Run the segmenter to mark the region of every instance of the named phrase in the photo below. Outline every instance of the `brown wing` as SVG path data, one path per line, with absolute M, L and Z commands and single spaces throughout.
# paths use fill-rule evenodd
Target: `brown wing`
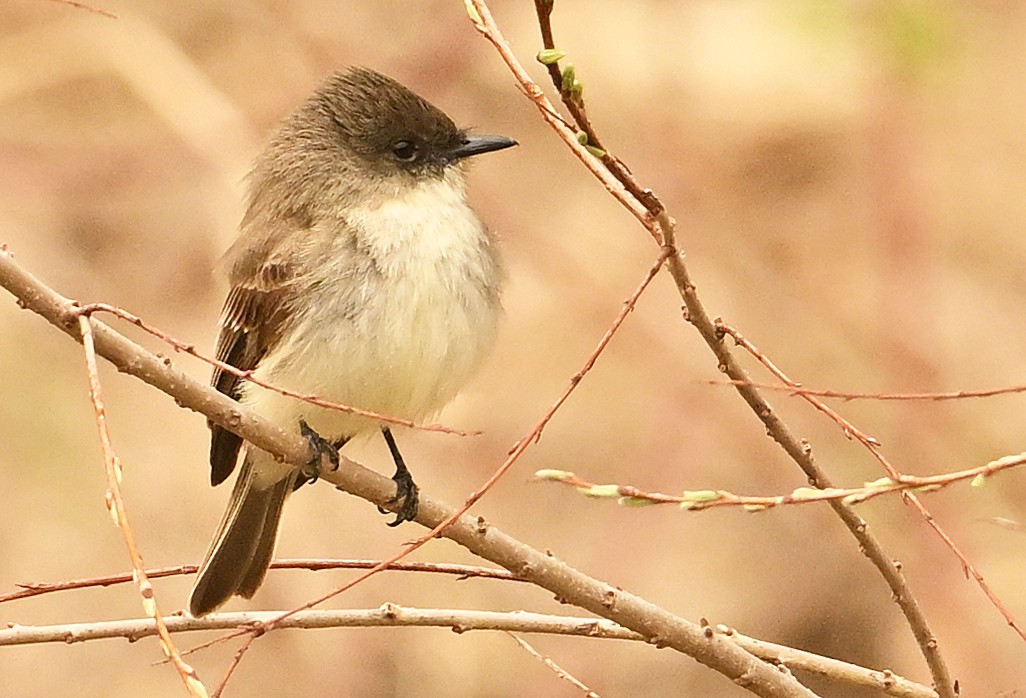
M 278 341 L 282 322 L 285 316 L 291 273 L 288 264 L 269 262 L 260 268 L 254 276 L 233 286 L 226 300 L 220 322 L 221 327 L 217 343 L 216 359 L 244 371 L 253 370 Z M 210 461 L 212 486 L 223 482 L 235 468 L 237 457 L 243 441 L 239 436 L 218 425 L 210 423 L 211 435 Z M 242 378 L 216 367 L 212 373 L 211 384 L 219 391 L 238 401 L 241 394 Z

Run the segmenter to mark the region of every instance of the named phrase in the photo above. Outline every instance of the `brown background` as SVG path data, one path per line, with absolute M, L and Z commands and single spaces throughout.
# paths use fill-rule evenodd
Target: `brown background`
M 1026 5 L 998 0 L 951 2 L 707 2 L 558 0 L 555 31 L 580 73 L 594 120 L 609 144 L 669 205 L 705 303 L 809 386 L 864 391 L 929 391 L 1026 383 L 1026 234 Z M 352 63 L 376 67 L 409 85 L 468 126 L 516 137 L 521 148 L 481 158 L 470 173 L 471 200 L 503 240 L 509 272 L 504 329 L 489 364 L 440 420 L 485 434 L 465 439 L 404 431 L 399 439 L 423 489 L 453 503 L 480 484 L 569 381 L 658 251 L 643 230 L 589 177 L 541 122 L 488 45 L 473 31 L 460 0 L 405 2 L 105 2 L 117 21 L 54 3 L 23 0 L 0 9 L 0 235 L 20 261 L 70 297 L 119 304 L 187 341 L 210 347 L 225 287 L 212 270 L 241 216 L 242 178 L 265 134 L 331 70 Z M 748 494 L 782 494 L 805 482 L 731 390 L 702 383 L 718 376 L 711 355 L 680 317 L 678 296 L 661 275 L 589 377 L 514 471 L 475 509 L 505 531 L 686 617 L 733 625 L 752 635 L 928 681 L 917 649 L 885 586 L 826 506 L 800 506 L 754 515 L 731 509 L 685 515 L 672 507 L 630 509 L 529 480 L 536 468 L 564 468 L 595 480 L 670 492 L 712 487 Z M 128 570 L 123 543 L 104 510 L 101 461 L 78 346 L 5 298 L 0 310 L 0 589 Z M 423 629 L 274 632 L 248 654 L 226 695 L 463 696 L 579 695 L 502 635 Z M 125 468 L 124 495 L 148 566 L 199 561 L 228 492 L 207 487 L 205 422 L 146 386 L 103 367 L 109 422 Z M 916 591 L 966 696 L 1018 695 L 1026 684 L 1026 649 L 923 521 L 893 497 L 860 507 Z M 1026 449 L 1023 396 L 950 403 L 838 403 L 842 412 L 879 439 L 900 469 L 923 474 L 962 469 Z M 0 651 L 0 695 L 179 696 L 184 691 L 152 640 L 6 648 Z M 1013 612 L 1025 620 L 1026 537 L 1020 528 L 1026 476 L 1013 471 L 976 490 L 963 484 L 926 497 L 927 504 Z M 528 639 L 604 696 L 746 696 L 720 677 L 673 653 L 625 643 L 539 637 Z M 281 556 L 382 557 L 417 531 L 388 529 L 372 506 L 319 486 L 299 492 L 287 509 L 279 550 Z M 412 606 L 574 612 L 528 586 L 385 573 L 334 601 L 339 607 Z M 11 603 L 0 609 L 3 623 L 45 624 L 139 617 L 139 595 L 126 584 Z M 866 453 L 804 404 L 777 394 L 772 400 L 837 482 L 854 486 L 883 474 Z M 350 572 L 275 572 L 251 603 L 233 602 L 233 609 L 291 607 L 352 577 Z M 540 47 L 530 2 L 495 1 L 494 11 L 525 63 Z M 235 647 L 221 646 L 191 658 L 209 686 L 216 686 Z M 162 611 L 182 608 L 191 579 L 156 581 Z M 389 472 L 386 449 L 377 441 L 346 448 L 350 456 Z M 456 546 L 439 541 L 420 552 L 419 560 L 470 561 Z M 179 356 L 175 363 L 205 380 L 205 366 Z M 818 685 L 828 695 L 868 695 Z M 182 648 L 207 638 L 178 636 Z

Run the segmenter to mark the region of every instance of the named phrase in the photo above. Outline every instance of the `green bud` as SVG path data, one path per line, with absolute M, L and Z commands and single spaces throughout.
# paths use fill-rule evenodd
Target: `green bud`
M 559 481 L 563 481 L 574 477 L 574 474 L 571 472 L 553 469 L 543 469 L 535 472 L 534 476 L 539 479 Z
M 580 98 L 583 92 L 583 86 L 576 76 L 576 70 L 573 64 L 567 64 L 564 68 L 561 77 L 561 83 L 562 91 L 568 93 L 576 99 Z
M 895 481 L 888 477 L 884 477 L 873 481 L 864 483 L 864 487 L 877 489 L 880 488 L 886 488 L 895 485 Z
M 631 507 L 641 507 L 658 504 L 656 502 L 645 498 L 637 497 L 620 497 L 618 501 L 620 505 Z
M 552 49 L 544 49 L 538 52 L 536 58 L 541 64 L 548 65 L 554 64 L 563 59 L 567 55 L 564 51 L 554 48 Z
M 682 497 L 688 502 L 705 502 L 718 500 L 723 497 L 716 491 L 710 490 L 703 490 L 701 491 L 684 491 Z
M 573 64 L 571 63 L 565 66 L 561 75 L 561 82 L 563 90 L 568 90 L 573 83 L 576 82 L 576 70 Z
M 620 486 L 613 484 L 607 485 L 595 485 L 588 487 L 582 487 L 578 490 L 587 496 L 601 498 L 609 498 L 620 497 Z
M 974 477 L 969 485 L 974 488 L 978 487 L 982 487 L 986 484 L 987 480 L 987 476 L 982 473 Z
M 561 85 L 564 92 L 567 92 L 576 99 L 579 99 L 583 93 L 583 85 L 577 77 L 575 67 L 571 64 L 567 64 L 562 74 L 562 81 Z
M 606 155 L 606 151 L 596 147 L 590 145 L 584 144 L 589 153 L 596 157 L 601 159 Z
M 579 144 L 583 145 L 587 145 L 588 141 L 588 134 L 584 131 L 578 131 L 576 134 L 576 139 Z

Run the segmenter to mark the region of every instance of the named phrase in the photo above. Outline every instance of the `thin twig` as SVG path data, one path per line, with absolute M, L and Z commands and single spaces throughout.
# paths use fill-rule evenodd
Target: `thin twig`
M 94 587 L 105 587 L 134 581 L 131 573 L 125 573 L 50 583 L 19 583 L 20 591 L 0 595 L 0 603 L 22 599 L 55 592 Z M 423 562 L 400 562 L 387 566 L 386 571 L 437 573 L 457 576 L 459 580 L 474 578 L 496 579 L 508 581 L 524 582 L 507 570 L 459 564 Z M 344 569 L 370 569 L 381 563 L 377 560 L 327 559 L 277 559 L 271 563 L 270 569 L 301 569 L 313 571 Z M 198 569 L 198 565 L 179 565 L 145 570 L 146 578 L 153 579 L 181 575 L 194 574 Z
M 251 647 L 256 638 L 260 636 L 258 633 L 251 633 L 245 642 L 236 651 L 221 680 L 215 689 L 212 698 L 220 698 L 229 681 L 241 663 L 242 659 Z
M 914 506 L 927 524 L 941 539 L 959 561 L 967 577 L 971 576 L 978 586 L 1005 621 L 1022 639 L 1026 641 L 1026 632 L 1004 603 L 990 587 L 983 576 L 949 535 L 936 521 L 932 514 L 912 491 L 905 489 L 901 491 L 902 498 Z M 886 471 L 890 479 L 896 482 L 903 482 L 916 479 L 899 472 L 884 454 L 878 440 L 862 431 L 815 395 L 799 393 L 800 397 L 838 424 L 845 435 L 856 440 L 864 446 Z M 718 327 L 753 356 L 786 386 L 794 387 L 799 385 L 774 364 L 768 357 L 734 328 L 719 322 Z M 999 460 L 1014 463 L 1014 455 Z
M 588 117 L 582 92 L 564 84 L 563 72 L 559 67 L 558 61 L 546 62 L 546 67 L 555 88 L 576 125 L 586 137 L 586 144 L 599 151 L 598 156 L 608 170 L 638 202 L 644 206 L 652 217 L 658 216 L 664 209 L 662 202 L 650 189 L 642 187 L 626 165 L 606 148 Z M 550 50 L 556 49 L 551 23 L 551 16 L 554 5 L 553 0 L 535 0 L 536 11 L 544 48 Z
M 935 491 L 958 482 L 973 480 L 973 485 L 998 472 L 1026 464 L 1026 453 L 1003 457 L 976 468 L 930 476 L 916 476 L 902 475 L 900 481 L 885 477 L 857 488 L 833 488 L 829 489 L 799 488 L 786 495 L 764 496 L 738 495 L 725 490 L 707 490 L 687 491 L 680 495 L 674 495 L 645 491 L 630 485 L 616 484 L 599 484 L 587 481 L 568 471 L 544 470 L 536 472 L 537 479 L 561 483 L 577 488 L 583 495 L 594 498 L 613 498 L 627 505 L 650 504 L 677 504 L 682 510 L 697 511 L 720 507 L 739 506 L 749 511 L 756 512 L 779 506 L 838 500 L 850 505 L 858 504 L 883 495 L 898 493 Z
M 884 401 L 946 401 L 993 397 L 1014 394 L 1026 393 L 1026 385 L 1005 386 L 991 389 L 909 393 L 865 392 L 854 392 L 826 389 L 807 388 L 799 382 L 792 385 L 771 384 L 753 381 L 746 384 L 763 390 L 785 392 L 795 395 L 803 395 L 852 401 L 861 400 Z M 712 385 L 738 386 L 740 381 L 710 379 L 701 382 Z
M 559 678 L 571 684 L 575 687 L 584 691 L 584 698 L 601 698 L 601 696 L 592 690 L 585 684 L 575 677 L 549 657 L 536 650 L 533 646 L 512 632 L 507 631 L 507 635 L 512 639 L 524 650 L 533 657 L 541 662 L 548 668 Z
M 182 659 L 170 635 L 157 605 L 153 588 L 146 574 L 141 556 L 128 517 L 120 487 L 122 470 L 120 462 L 113 448 L 107 426 L 105 410 L 98 370 L 91 321 L 87 315 L 78 315 L 78 323 L 85 355 L 90 397 L 93 405 L 103 456 L 107 483 L 106 506 L 115 523 L 121 531 L 131 560 L 134 578 L 140 594 L 144 611 L 154 621 L 162 650 L 171 661 L 190 694 L 195 698 L 206 698 L 207 691 L 193 668 Z
M 142 318 L 114 305 L 102 303 L 81 304 L 81 312 L 88 314 L 103 312 L 111 314 L 136 326 L 173 347 L 176 350 L 190 355 L 212 366 L 262 387 L 287 396 L 325 408 L 366 417 L 374 420 L 403 426 L 414 429 L 464 436 L 470 433 L 437 424 L 419 424 L 410 420 L 395 417 L 330 401 L 313 394 L 299 393 L 256 378 L 251 371 L 243 370 L 199 352 L 194 345 L 180 341 L 170 334 L 146 322 Z
M 105 9 L 96 7 L 74 0 L 50 0 L 58 3 L 68 5 L 72 7 L 111 18 L 115 20 L 119 18 L 117 14 Z
M 575 130 L 556 110 L 543 91 L 531 78 L 517 58 L 497 27 L 486 4 L 477 0 L 466 0 L 478 16 L 470 16 L 476 30 L 493 45 L 515 77 L 524 94 L 538 109 L 542 117 L 560 137 L 571 151 L 591 173 L 595 176 L 611 195 L 644 225 L 659 243 L 663 244 L 663 237 L 655 218 L 646 207 L 630 194 L 622 182 L 610 173 L 601 160 L 597 159 L 577 139 Z

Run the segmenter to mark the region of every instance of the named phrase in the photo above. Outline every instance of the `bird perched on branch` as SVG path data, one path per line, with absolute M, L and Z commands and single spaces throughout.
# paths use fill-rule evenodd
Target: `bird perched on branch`
M 409 419 L 424 419 L 450 401 L 479 365 L 492 344 L 500 308 L 501 267 L 494 239 L 466 202 L 462 164 L 468 157 L 517 145 L 506 137 L 469 135 L 441 111 L 394 80 L 369 69 L 355 68 L 333 75 L 284 122 L 258 159 L 250 176 L 248 206 L 238 237 L 224 258 L 231 287 L 221 318 L 216 358 L 272 385 L 386 415 Z M 227 371 L 214 369 L 213 386 L 286 429 L 299 429 L 318 453 L 309 468 L 297 468 L 249 444 L 222 426 L 211 424 L 211 483 L 220 484 L 242 463 L 225 514 L 197 576 L 188 607 L 195 617 L 210 613 L 234 595 L 250 598 L 262 583 L 273 554 L 283 504 L 290 493 L 315 476 L 323 455 L 337 468 L 337 449 L 357 435 L 381 431 L 396 464 L 395 525 L 416 517 L 418 492 L 387 424 L 361 415 L 321 407 L 258 385 Z

